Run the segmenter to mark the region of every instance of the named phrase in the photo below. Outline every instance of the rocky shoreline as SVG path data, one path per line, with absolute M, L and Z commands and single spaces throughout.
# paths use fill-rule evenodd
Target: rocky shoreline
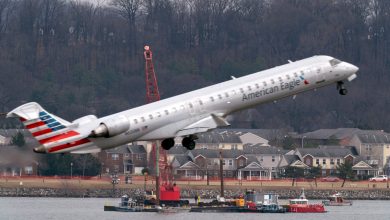
M 143 189 L 66 189 L 44 188 L 0 188 L 0 197 L 69 197 L 78 198 L 82 197 L 105 198 L 115 198 L 125 194 L 131 195 L 131 197 L 143 195 Z M 361 200 L 390 200 L 390 190 L 386 189 L 358 190 L 343 190 L 341 189 L 336 192 L 342 193 L 346 199 Z M 221 192 L 218 190 L 182 189 L 181 192 L 182 198 L 192 198 L 196 195 L 200 195 L 202 199 L 210 199 L 215 198 Z M 330 195 L 336 191 L 334 190 L 305 189 L 305 194 L 308 199 L 325 199 Z M 279 194 L 279 198 L 284 199 L 295 198 L 299 196 L 301 192 L 301 189 L 287 189 L 265 190 L 263 192 L 273 192 Z M 225 198 L 232 198 L 237 195 L 241 195 L 245 192 L 241 190 L 226 189 L 225 192 Z M 263 191 L 260 189 L 254 189 L 257 191 Z

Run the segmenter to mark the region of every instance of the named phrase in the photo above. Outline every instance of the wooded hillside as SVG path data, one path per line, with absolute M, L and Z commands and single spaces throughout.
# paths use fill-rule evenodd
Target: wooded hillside
M 389 90 L 390 48 L 390 1 L 384 0 L 171 0 L 113 0 L 104 4 L 64 0 L 0 0 L 0 111 L 5 112 L 28 101 L 37 101 L 48 110 L 70 121 L 87 114 L 105 115 L 143 104 L 145 99 L 143 47 L 146 43 L 152 47 L 160 91 L 163 98 L 230 79 L 231 74 L 237 77 L 285 63 L 288 59 L 295 60 L 318 54 L 330 55 L 361 67 L 357 79 L 347 86 L 350 93 L 346 96 L 339 96 L 335 86 L 301 95 L 294 100 L 286 99 L 274 104 L 268 104 L 235 115 L 232 125 L 236 127 L 271 128 L 290 128 L 300 132 L 321 128 L 348 127 L 390 130 L 390 114 L 386 113 L 390 102 Z M 15 120 L 0 120 L 3 127 L 15 126 Z

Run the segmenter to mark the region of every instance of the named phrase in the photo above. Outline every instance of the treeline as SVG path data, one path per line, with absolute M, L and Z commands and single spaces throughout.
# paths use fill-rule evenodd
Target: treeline
M 305 131 L 325 127 L 353 127 L 390 130 L 389 122 L 390 116 L 386 111 L 390 101 L 388 83 L 390 79 L 388 72 L 390 65 L 390 0 L 329 0 L 323 1 L 301 0 L 118 0 L 89 2 L 76 0 L 0 0 L 0 101 L 1 111 L 5 112 L 25 102 L 34 101 L 41 103 L 46 109 L 66 119 L 73 120 L 85 114 L 105 115 L 143 104 L 145 99 L 143 47 L 147 44 L 152 47 L 160 91 L 163 98 L 229 79 L 232 74 L 237 77 L 284 63 L 289 59 L 294 60 L 318 54 L 330 55 L 352 63 L 360 67 L 359 77 L 348 86 L 349 94 L 345 97 L 338 96 L 335 88 L 322 89 L 317 92 L 300 95 L 294 100 L 286 100 L 273 104 L 264 105 L 252 110 L 235 115 L 233 126 L 260 128 L 289 128 L 298 131 Z M 0 124 L 4 127 L 16 126 L 14 121 L 2 120 Z

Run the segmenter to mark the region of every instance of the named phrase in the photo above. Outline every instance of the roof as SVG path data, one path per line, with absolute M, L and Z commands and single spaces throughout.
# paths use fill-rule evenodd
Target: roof
M 281 148 L 270 146 L 264 146 L 257 144 L 254 145 L 245 145 L 243 148 L 244 153 L 247 154 L 265 154 L 270 155 L 275 154 L 279 155 L 280 154 L 284 154 L 288 151 Z
M 238 135 L 233 132 L 229 132 L 228 130 L 212 130 L 214 131 L 199 134 L 197 135 L 198 137 L 197 143 L 242 143 L 241 140 Z
M 364 143 L 384 143 L 389 144 L 390 142 L 390 134 L 382 131 L 366 131 L 358 134 L 357 135 L 357 136 L 363 144 Z
M 167 151 L 168 154 L 173 155 L 183 155 L 188 153 L 188 149 L 184 147 L 180 144 L 176 144 L 176 145 L 172 147 L 172 148 Z
M 184 165 L 185 164 L 190 161 L 192 162 L 191 156 L 190 158 L 188 155 L 177 155 L 175 156 L 174 156 L 173 160 L 175 160 L 179 163 L 179 167 Z
M 298 160 L 300 160 L 300 159 L 298 155 L 284 155 L 284 159 L 285 159 L 288 165 L 289 165 Z
M 336 129 L 321 129 L 310 132 L 305 133 L 298 135 L 299 138 L 306 137 L 304 138 L 311 139 L 332 139 L 330 138 L 339 139 L 343 139 L 349 137 L 351 137 L 355 134 L 361 132 L 361 130 L 357 128 L 338 128 Z
M 116 154 L 114 153 L 118 154 L 122 154 L 129 153 L 128 145 L 120 145 L 122 146 L 118 146 L 118 147 L 106 150 L 104 151 L 107 153 Z
M 219 158 L 220 156 L 220 151 L 222 155 L 222 158 L 234 158 L 234 159 L 242 155 L 244 155 L 245 156 L 243 151 L 241 150 L 228 150 L 210 149 L 195 149 L 191 151 L 194 157 L 195 158 L 200 155 L 201 155 L 207 158 Z
M 128 147 L 128 151 L 129 151 L 133 154 L 146 154 L 146 151 L 143 145 L 129 145 Z
M 216 129 L 219 131 L 226 131 L 230 133 L 233 133 L 239 136 L 243 135 L 247 133 L 251 133 L 263 138 L 267 140 L 272 140 L 280 138 L 283 138 L 284 136 L 289 134 L 290 132 L 284 129 L 226 129 L 224 130 L 220 129 Z
M 351 150 L 351 148 L 342 146 L 333 146 L 329 148 L 323 146 L 319 148 L 302 148 L 296 150 L 299 151 L 302 157 L 303 157 L 306 155 L 310 155 L 314 157 L 344 157 L 348 155 L 356 156 Z

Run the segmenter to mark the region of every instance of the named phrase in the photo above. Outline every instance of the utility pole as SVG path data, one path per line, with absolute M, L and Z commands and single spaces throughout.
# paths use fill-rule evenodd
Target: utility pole
M 223 164 L 222 151 L 220 149 L 220 172 L 221 188 L 221 197 L 224 197 L 224 184 L 223 169 Z

